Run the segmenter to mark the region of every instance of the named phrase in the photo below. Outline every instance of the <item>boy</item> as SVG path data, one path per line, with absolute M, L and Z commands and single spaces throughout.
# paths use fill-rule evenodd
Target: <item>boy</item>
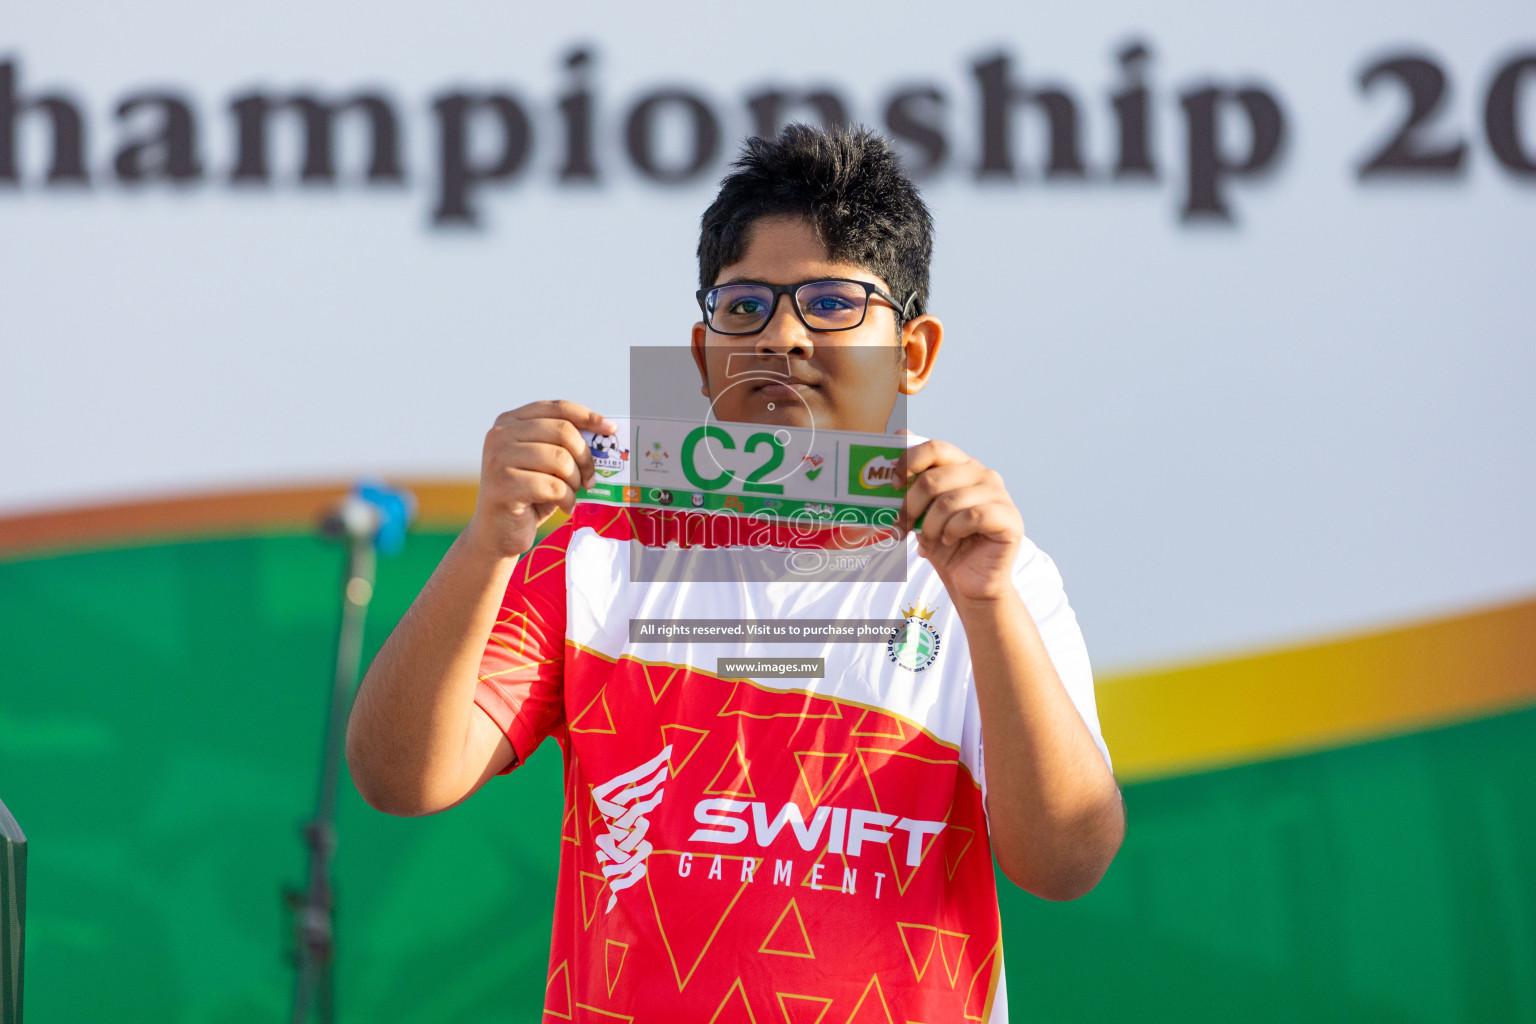
M 352 714 L 347 747 L 354 780 L 369 803 L 392 814 L 423 815 L 454 806 L 555 735 L 566 756 L 566 814 L 545 1012 L 573 1020 L 1006 1021 L 993 859 L 1012 882 L 1048 900 L 1080 897 L 1099 881 L 1123 839 L 1124 811 L 1098 730 L 1086 650 L 1052 562 L 1024 537 L 1022 520 L 1000 477 L 943 440 L 911 444 L 895 471 L 908 488 L 897 525 L 908 558 L 905 582 L 633 583 L 624 574 L 634 517 L 653 513 L 575 501 L 594 468 L 582 431 L 611 434 L 616 425 L 590 410 L 567 402 L 536 402 L 500 416 L 486 437 L 476 513 L 369 669 Z M 932 222 L 886 144 L 871 133 L 790 127 L 775 141 L 753 139 L 702 220 L 700 312 L 690 345 L 716 419 L 883 433 L 896 400 L 926 385 L 944 330 L 926 310 Z M 825 677 L 809 681 L 726 679 L 713 673 L 716 656 L 746 653 L 746 645 L 629 642 L 630 618 L 891 618 L 900 611 L 920 642 L 805 644 L 771 653 L 826 655 Z M 742 359 L 790 369 L 786 378 L 727 388 L 725 374 Z M 532 552 L 536 528 L 559 508 L 573 515 Z

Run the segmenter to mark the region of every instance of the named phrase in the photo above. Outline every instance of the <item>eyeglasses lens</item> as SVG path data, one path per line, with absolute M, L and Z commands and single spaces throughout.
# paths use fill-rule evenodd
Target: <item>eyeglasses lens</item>
M 795 299 L 806 322 L 815 329 L 830 330 L 848 329 L 857 326 L 863 319 L 868 293 L 860 285 L 846 281 L 826 280 L 805 284 L 796 291 Z
M 760 329 L 771 316 L 775 295 L 770 289 L 755 285 L 742 284 L 721 286 L 712 290 L 706 297 L 706 304 L 709 314 L 709 326 L 718 332 L 728 334 L 750 333 Z

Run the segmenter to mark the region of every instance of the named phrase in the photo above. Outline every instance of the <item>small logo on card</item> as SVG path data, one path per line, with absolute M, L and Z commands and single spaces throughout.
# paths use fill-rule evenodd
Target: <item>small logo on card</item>
M 850 445 L 849 492 L 858 495 L 897 496 L 903 492 L 897 486 L 896 463 L 904 453 L 904 449 L 856 445 Z
M 599 435 L 593 437 L 590 443 L 590 448 L 594 463 L 595 472 L 602 477 L 611 477 L 623 471 L 627 467 L 629 456 L 629 449 L 622 446 L 616 435 Z

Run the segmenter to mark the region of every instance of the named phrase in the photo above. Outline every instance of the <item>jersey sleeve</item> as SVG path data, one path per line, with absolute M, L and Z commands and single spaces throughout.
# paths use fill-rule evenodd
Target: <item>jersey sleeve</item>
M 1085 642 L 1075 614 L 1067 600 L 1061 575 L 1050 557 L 1026 538 L 1012 572 L 1013 581 L 1037 628 L 1055 669 L 1075 707 L 1108 765 L 1113 770 L 1110 754 L 1103 739 L 1097 714 L 1092 671 Z
M 564 726 L 564 655 L 567 609 L 565 556 L 572 529 L 567 522 L 525 554 L 516 565 L 480 663 L 475 703 L 494 721 L 510 742 L 516 756 L 508 771 L 527 760 L 545 738 Z

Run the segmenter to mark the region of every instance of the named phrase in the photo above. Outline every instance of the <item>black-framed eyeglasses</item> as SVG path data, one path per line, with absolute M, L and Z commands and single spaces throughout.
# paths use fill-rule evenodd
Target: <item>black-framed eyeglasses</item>
M 833 278 L 809 281 L 791 285 L 775 285 L 757 282 L 740 282 L 699 290 L 696 294 L 706 323 L 711 330 L 724 335 L 750 335 L 762 331 L 771 320 L 779 295 L 790 295 L 796 315 L 808 329 L 823 332 L 851 330 L 860 326 L 866 318 L 870 294 L 878 295 L 893 307 L 899 322 L 905 320 L 916 297 L 916 293 L 905 303 L 900 303 L 879 287 L 866 281 Z

